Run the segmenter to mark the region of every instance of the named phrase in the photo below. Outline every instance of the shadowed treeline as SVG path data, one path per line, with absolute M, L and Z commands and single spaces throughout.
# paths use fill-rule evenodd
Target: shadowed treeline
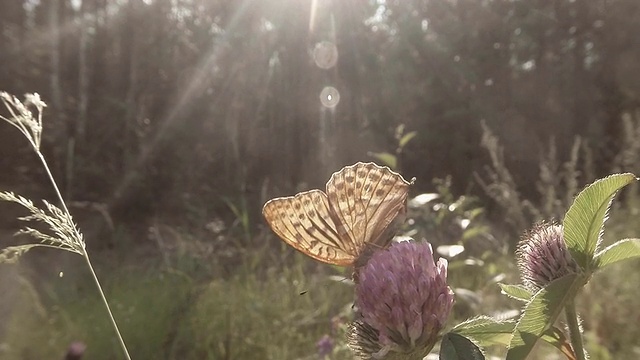
M 206 216 L 234 217 L 228 205 L 241 199 L 254 219 L 266 198 L 292 192 L 298 184 L 316 187 L 343 165 L 370 158 L 369 152 L 396 152 L 395 130 L 401 125 L 418 134 L 402 151 L 399 165 L 407 177 L 418 177 L 417 189 L 428 190 L 431 178 L 452 175 L 454 187 L 461 191 L 473 184 L 473 177 L 489 160 L 480 147 L 482 119 L 502 141 L 508 162 L 526 194 L 534 193 L 539 156 L 547 150 L 551 138 L 555 139 L 559 160 L 568 158 L 575 134 L 582 136 L 592 155 L 596 175 L 607 173 L 618 152 L 624 117 L 633 119 L 639 109 L 640 91 L 638 73 L 640 6 L 635 0 L 595 1 L 403 1 L 399 2 L 337 1 L 167 1 L 52 0 L 39 2 L 13 1 L 0 4 L 0 88 L 14 94 L 37 91 L 47 103 L 44 146 L 69 199 L 105 203 L 115 218 L 130 220 L 187 212 L 192 208 L 205 209 Z M 41 177 L 36 166 L 24 166 L 24 156 L 4 157 L 0 161 L 0 184 L 10 188 Z M 336 46 L 337 63 L 322 65 L 315 50 L 322 40 Z M 1 152 L 25 146 L 10 128 L 0 130 Z M 340 93 L 336 107 L 326 107 L 320 102 L 321 91 L 330 85 Z

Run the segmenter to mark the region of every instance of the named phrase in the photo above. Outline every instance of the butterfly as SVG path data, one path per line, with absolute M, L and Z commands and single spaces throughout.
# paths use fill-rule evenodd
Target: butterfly
M 357 266 L 373 251 L 386 247 L 391 241 L 397 223 L 404 219 L 406 212 L 406 203 L 410 184 L 399 174 L 394 172 L 387 167 L 382 167 L 375 164 L 359 162 L 334 173 L 326 185 L 326 192 L 316 189 L 299 193 L 294 196 L 276 198 L 269 201 L 263 206 L 263 215 L 273 231 L 288 244 L 305 254 L 319 261 L 340 266 Z

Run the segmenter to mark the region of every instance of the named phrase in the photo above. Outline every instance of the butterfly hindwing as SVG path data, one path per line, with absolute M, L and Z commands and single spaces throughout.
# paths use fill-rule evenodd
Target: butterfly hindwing
M 291 246 L 317 260 L 328 263 L 345 266 L 350 265 L 355 259 L 356 255 L 351 248 L 346 248 L 338 233 L 336 224 L 330 213 L 329 203 L 326 194 L 319 190 L 312 190 L 289 197 L 276 198 L 266 203 L 263 209 L 263 215 L 275 233 Z

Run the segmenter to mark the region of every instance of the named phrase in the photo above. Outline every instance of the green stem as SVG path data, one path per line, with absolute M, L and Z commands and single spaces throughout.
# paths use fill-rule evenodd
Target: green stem
M 582 335 L 580 329 L 579 321 L 578 316 L 576 310 L 575 303 L 573 300 L 568 302 L 565 306 L 565 311 L 566 319 L 568 326 L 571 344 L 577 360 L 586 360 L 584 347 Z
M 127 360 L 131 360 L 128 350 L 120 332 L 105 295 L 90 260 L 84 244 L 82 242 L 82 255 L 86 261 L 103 302 L 106 308 L 113 327 L 115 331 L 120 344 Z M 69 211 L 53 176 L 44 157 L 40 151 L 37 148 L 36 151 L 44 167 L 56 193 L 63 209 L 66 214 L 70 215 Z M 74 227 L 76 233 L 75 235 L 77 239 L 82 239 L 76 227 Z
M 103 302 L 106 308 L 113 327 L 117 335 L 120 344 L 125 355 L 127 360 L 132 360 L 128 352 L 126 345 L 120 332 L 107 300 L 89 258 L 88 254 L 85 250 L 84 256 L 93 278 L 95 282 Z

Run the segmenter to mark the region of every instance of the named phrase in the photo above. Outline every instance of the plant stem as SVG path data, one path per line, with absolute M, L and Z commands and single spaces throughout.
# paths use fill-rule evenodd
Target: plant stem
M 93 267 L 91 263 L 87 252 L 85 250 L 84 256 L 93 278 L 107 311 L 113 327 L 117 335 L 120 344 L 125 354 L 127 360 L 132 360 L 128 352 L 126 345 L 120 332 L 107 300 L 98 279 Z
M 565 306 L 565 311 L 566 319 L 568 326 L 571 344 L 577 360 L 586 360 L 584 347 L 582 335 L 580 329 L 579 321 L 575 305 L 575 301 L 571 299 Z
M 42 153 L 37 149 L 35 149 L 36 152 L 39 157 L 48 176 L 50 180 L 58 198 L 65 213 L 70 214 L 70 213 L 63 198 L 55 180 Z
M 106 308 L 113 327 L 115 331 L 120 344 L 127 360 L 131 360 L 128 350 L 120 332 L 105 295 L 92 265 L 87 251 L 84 242 L 82 244 L 82 256 L 84 257 L 92 275 L 94 281 L 98 289 L 99 293 Z M 70 216 L 70 213 L 63 198 L 55 180 L 42 153 L 36 148 L 36 151 L 47 173 L 64 211 Z M 77 239 L 82 239 L 75 226 L 74 227 Z

